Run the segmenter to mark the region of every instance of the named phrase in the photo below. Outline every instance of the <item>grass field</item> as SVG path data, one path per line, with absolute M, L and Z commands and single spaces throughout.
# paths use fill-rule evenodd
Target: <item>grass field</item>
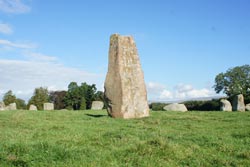
M 114 119 L 108 117 L 105 111 L 32 111 L 0 111 L 0 166 L 22 166 L 26 167 L 31 166 L 39 167 L 66 166 L 74 167 L 85 166 L 99 166 L 106 167 L 115 166 L 119 167 L 126 166 L 148 166 L 150 167 L 167 166 L 250 166 L 250 112 L 241 113 L 237 112 L 230 113 L 224 112 L 189 112 L 185 113 L 171 112 L 151 112 L 151 117 L 147 118 L 130 120 Z

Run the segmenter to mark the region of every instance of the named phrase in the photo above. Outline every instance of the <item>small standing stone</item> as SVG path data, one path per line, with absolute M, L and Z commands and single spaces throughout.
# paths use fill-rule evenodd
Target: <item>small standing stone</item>
M 5 110 L 5 106 L 4 102 L 0 102 L 0 111 L 1 111 Z
M 43 106 L 44 110 L 51 111 L 49 110 L 54 110 L 54 104 L 52 103 L 44 103 Z
M 101 101 L 93 101 L 92 103 L 91 110 L 102 110 L 104 106 L 104 103 Z
M 174 104 L 170 104 L 168 105 L 163 108 L 165 111 L 177 111 L 184 112 L 188 111 L 185 105 L 184 104 L 172 103 Z
M 16 103 L 12 103 L 8 105 L 5 109 L 6 110 L 17 110 Z
M 221 99 L 220 102 L 220 110 L 223 111 L 230 111 L 228 112 L 232 111 L 232 107 L 231 103 L 227 100 L 225 99 Z
M 30 105 L 29 110 L 33 111 L 37 111 L 37 107 L 34 105 Z
M 236 95 L 233 100 L 233 111 L 239 111 L 244 112 L 245 110 L 244 98 L 242 94 L 238 94 L 240 95 Z
M 245 111 L 250 111 L 250 103 L 248 104 L 247 104 L 245 108 L 247 110 Z

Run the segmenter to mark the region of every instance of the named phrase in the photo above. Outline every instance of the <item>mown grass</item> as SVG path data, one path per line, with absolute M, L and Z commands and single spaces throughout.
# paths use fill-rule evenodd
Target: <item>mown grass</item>
M 149 166 L 149 167 L 162 166 L 250 166 L 250 112 L 243 113 L 235 112 L 231 113 L 223 112 L 189 112 L 185 113 L 171 112 L 152 112 L 151 117 L 140 119 L 125 120 L 121 119 L 113 119 L 107 116 L 105 111 L 33 111 L 0 111 L 0 166 L 18 166 L 27 167 L 32 166 L 39 167 L 68 166 L 72 167 L 87 166 L 109 166 L 107 167 L 115 166 L 119 167 L 126 166 Z

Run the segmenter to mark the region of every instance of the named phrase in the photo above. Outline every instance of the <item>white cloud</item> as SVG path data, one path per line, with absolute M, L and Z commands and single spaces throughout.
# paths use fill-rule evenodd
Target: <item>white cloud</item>
M 0 11 L 7 13 L 17 14 L 26 13 L 30 11 L 31 9 L 30 7 L 21 2 L 21 0 L 0 0 Z
M 8 47 L 23 49 L 29 49 L 36 48 L 36 45 L 32 43 L 18 43 L 12 42 L 8 40 L 0 39 L 0 45 L 2 45 Z
M 149 82 L 147 85 L 148 95 L 150 100 L 172 101 L 185 100 L 197 98 L 203 98 L 216 96 L 216 95 L 215 91 L 210 88 L 195 89 L 192 85 L 188 84 L 178 84 L 171 89 L 167 89 L 164 85 L 159 83 L 155 83 Z
M 173 93 L 165 89 L 165 90 L 162 91 L 159 98 L 162 99 L 173 99 Z
M 86 82 L 90 84 L 96 83 L 98 87 L 100 85 L 103 79 L 103 76 L 95 74 L 90 73 L 79 69 L 67 67 L 61 64 L 53 62 L 31 61 L 10 60 L 6 60 L 0 59 L 0 75 L 1 73 L 0 82 L 0 96 L 3 97 L 3 92 L 7 92 L 8 90 L 12 90 L 17 96 L 26 100 L 30 98 L 33 92 L 34 88 L 42 86 L 46 86 L 51 90 L 65 90 L 70 82 L 74 81 L 79 83 Z
M 8 34 L 6 35 L 11 34 L 13 33 L 13 31 L 10 25 L 2 23 L 0 23 L 0 33 L 4 34 Z

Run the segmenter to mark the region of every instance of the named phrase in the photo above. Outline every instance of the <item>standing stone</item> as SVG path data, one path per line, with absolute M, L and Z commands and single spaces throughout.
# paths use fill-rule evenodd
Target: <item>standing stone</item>
M 6 110 L 17 110 L 16 103 L 12 103 L 8 105 L 5 109 Z
M 0 111 L 1 111 L 5 110 L 5 106 L 4 102 L 0 102 Z
M 44 103 L 43 106 L 44 110 L 50 111 L 48 110 L 54 110 L 54 104 L 52 103 Z
M 170 104 L 168 105 L 163 108 L 165 111 L 177 111 L 184 112 L 188 111 L 185 105 L 184 104 L 172 103 L 174 104 Z
M 247 110 L 245 111 L 250 111 L 250 103 L 248 104 L 247 104 L 245 108 Z
M 104 103 L 101 101 L 93 101 L 91 106 L 91 110 L 102 110 L 104 106 Z
M 221 99 L 220 102 L 220 110 L 223 111 L 232 111 L 232 107 L 231 103 L 227 100 L 225 99 Z
M 122 36 L 115 34 L 110 37 L 109 59 L 108 74 L 107 72 L 104 88 L 105 86 L 105 103 L 107 103 L 107 110 L 109 115 L 115 118 L 138 118 L 145 117 L 149 116 L 149 109 L 147 99 L 147 95 L 146 88 L 144 80 L 144 75 L 140 63 L 135 42 L 131 36 Z
M 236 95 L 233 100 L 233 111 L 239 111 L 244 112 L 245 110 L 244 98 L 242 94 L 238 94 L 240 95 Z
M 29 110 L 33 111 L 37 111 L 37 107 L 34 105 L 30 105 Z

